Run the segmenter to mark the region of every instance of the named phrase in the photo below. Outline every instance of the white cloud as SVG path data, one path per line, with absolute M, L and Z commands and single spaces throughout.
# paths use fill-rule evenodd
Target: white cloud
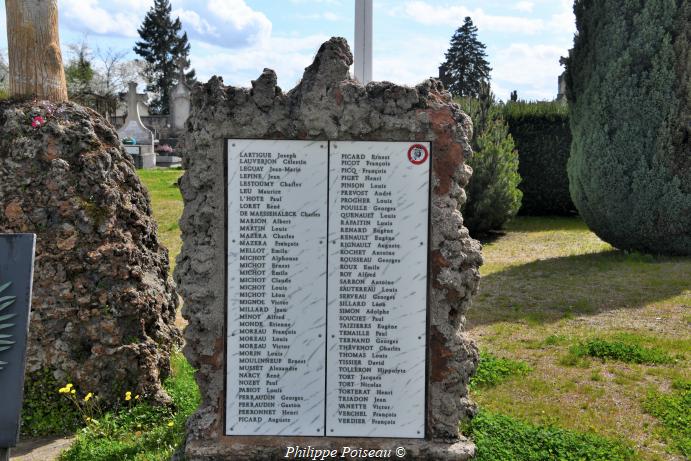
M 270 37 L 267 41 L 257 43 L 252 47 L 233 49 L 224 49 L 214 45 L 202 44 L 191 61 L 202 81 L 213 75 L 219 75 L 223 77 L 225 83 L 245 87 L 250 86 L 250 81 L 257 78 L 264 68 L 270 68 L 276 71 L 280 86 L 286 91 L 291 89 L 301 78 L 305 67 L 310 65 L 319 46 L 330 37 L 323 35 L 312 35 L 303 37 Z
M 342 4 L 340 0 L 290 0 L 291 3 L 296 4 L 318 3 L 325 4 L 338 5 Z
M 568 38 L 568 46 L 572 47 L 572 38 L 576 31 L 575 18 L 573 11 L 573 4 L 572 0 L 559 0 L 559 12 L 551 16 L 549 23 L 550 28 L 555 32 L 557 32 L 563 37 Z
M 248 47 L 258 42 L 264 42 L 271 36 L 272 24 L 263 13 L 255 11 L 246 4 L 244 0 L 208 0 L 203 2 L 191 0 L 174 0 L 174 4 L 178 7 L 171 12 L 180 17 L 183 27 L 191 38 L 226 48 Z
M 444 53 L 448 45 L 448 41 L 430 38 L 422 34 L 407 36 L 405 41 L 391 40 L 377 45 L 373 62 L 373 76 L 375 80 L 385 80 L 400 84 L 415 85 L 430 77 L 438 77 L 438 67 L 444 59 Z
M 96 0 L 62 0 L 60 6 L 60 19 L 62 24 L 77 32 L 125 37 L 138 37 L 137 29 L 147 8 L 145 2 L 133 2 L 121 0 L 114 0 L 109 2 Z
M 533 10 L 534 6 L 534 2 L 528 1 L 519 1 L 512 9 L 523 12 L 531 13 Z
M 335 13 L 331 12 L 326 12 L 322 13 L 315 13 L 311 14 L 297 15 L 298 20 L 307 20 L 322 21 L 324 20 L 334 22 L 344 19 Z
M 424 1 L 407 1 L 404 12 L 413 20 L 426 25 L 450 25 L 458 28 L 466 16 L 470 16 L 476 26 L 481 30 L 496 31 L 510 33 L 535 34 L 545 28 L 543 20 L 517 16 L 489 15 L 480 8 L 472 10 L 464 6 L 454 5 L 431 4 Z
M 266 15 L 253 9 L 243 0 L 172 0 L 173 17 L 179 16 L 183 24 L 183 28 L 191 38 L 228 48 L 245 47 L 268 39 L 271 33 L 272 25 Z M 61 23 L 76 32 L 117 37 L 138 38 L 137 29 L 141 24 L 145 15 L 152 5 L 152 0 L 61 0 L 60 9 Z
M 565 53 L 565 49 L 557 46 L 547 45 L 533 45 L 518 43 L 514 43 L 494 54 L 493 58 L 492 83 L 494 90 L 501 99 L 506 99 L 510 90 L 520 87 L 519 98 L 526 99 L 553 99 L 557 92 L 557 79 L 563 70 L 559 63 L 559 57 Z

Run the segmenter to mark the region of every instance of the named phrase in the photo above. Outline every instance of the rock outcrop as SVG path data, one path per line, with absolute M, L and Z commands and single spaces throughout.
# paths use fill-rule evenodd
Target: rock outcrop
M 169 400 L 160 383 L 169 373 L 170 350 L 182 340 L 174 322 L 178 300 L 173 284 L 169 279 L 168 251 L 160 244 L 148 194 L 135 173 L 131 157 L 125 153 L 113 128 L 96 113 L 74 104 L 36 101 L 22 103 L 4 102 L 0 104 L 0 233 L 29 232 L 37 234 L 37 242 L 30 335 L 27 357 L 27 374 L 48 368 L 58 381 L 71 380 L 82 392 L 93 391 L 107 402 L 122 398 L 126 389 L 163 404 Z

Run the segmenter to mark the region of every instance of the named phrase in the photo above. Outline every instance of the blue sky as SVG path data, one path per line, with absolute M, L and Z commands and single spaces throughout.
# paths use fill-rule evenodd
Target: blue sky
M 492 68 L 492 88 L 499 98 L 507 99 L 510 91 L 516 89 L 522 99 L 552 99 L 556 96 L 558 75 L 563 71 L 558 62 L 571 46 L 575 29 L 571 0 L 542 0 L 520 1 L 498 0 L 449 1 L 421 0 L 374 0 L 373 48 L 373 79 L 413 85 L 430 76 L 436 76 L 454 30 L 461 25 L 465 16 L 470 16 L 479 29 L 478 38 L 487 45 L 488 59 Z M 266 66 L 277 71 L 280 87 L 288 90 L 296 84 L 321 43 L 331 36 L 344 36 L 352 45 L 354 9 L 354 0 L 171 0 L 174 14 L 180 17 L 191 41 L 191 62 L 202 81 L 219 74 L 227 84 L 248 86 Z M 131 50 L 138 36 L 136 31 L 154 0 L 58 0 L 61 41 L 65 58 L 69 59 L 68 44 L 80 42 L 85 35 L 91 48 Z M 0 12 L 0 49 L 7 49 L 7 36 L 3 1 Z

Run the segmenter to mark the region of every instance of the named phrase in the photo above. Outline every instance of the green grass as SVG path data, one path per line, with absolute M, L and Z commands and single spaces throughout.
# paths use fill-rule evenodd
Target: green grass
M 477 446 L 474 461 L 546 461 L 550 460 L 569 461 L 623 461 L 637 459 L 632 449 L 622 442 L 605 438 L 597 435 L 580 433 L 549 426 L 533 425 L 507 416 L 481 410 L 478 415 L 464 428 L 464 432 L 472 437 Z
M 672 392 L 660 394 L 656 389 L 649 390 L 644 406 L 645 410 L 662 421 L 661 435 L 668 441 L 675 451 L 683 455 L 687 458 L 691 458 L 691 381 L 675 381 Z
M 687 351 L 691 349 L 688 308 L 691 304 L 691 258 L 656 257 L 619 251 L 598 239 L 578 218 L 518 218 L 509 224 L 506 234 L 484 245 L 481 289 L 467 315 L 469 333 L 485 352 L 471 396 L 483 410 L 466 430 L 478 444 L 478 460 L 626 459 L 671 460 L 669 452 L 683 453 L 680 448 L 688 445 L 688 432 L 679 430 L 687 425 L 688 397 L 678 388 L 669 392 L 672 382 L 687 382 L 691 377 Z M 182 436 L 182 423 L 189 413 L 185 411 L 174 412 L 174 430 L 168 430 L 164 421 L 139 435 L 125 416 L 110 439 L 80 434 L 78 446 L 92 448 L 93 458 L 85 451 L 82 459 L 164 459 Z M 180 250 L 178 222 L 183 206 L 175 182 L 182 172 L 173 170 L 140 170 L 140 176 L 151 192 L 154 213 L 164 245 L 169 247 L 172 260 Z M 568 353 L 572 346 L 594 338 L 637 345 L 642 349 L 655 349 L 675 359 L 674 363 L 636 363 L 610 359 L 605 363 L 586 355 L 581 357 Z M 196 386 L 190 375 L 190 380 L 171 379 L 165 384 L 173 396 L 171 386 L 181 386 L 176 398 L 195 395 Z M 567 357 L 580 363 L 575 367 L 561 362 Z M 531 371 L 526 373 L 516 371 L 529 362 Z M 618 437 L 627 437 L 624 444 L 617 442 Z M 635 456 L 627 445 L 636 445 Z M 165 456 L 154 454 L 159 447 Z
M 629 343 L 622 341 L 610 341 L 597 338 L 593 338 L 577 344 L 571 347 L 570 353 L 578 357 L 588 356 L 605 360 L 609 359 L 616 360 L 628 363 L 647 364 L 665 364 L 674 363 L 674 358 L 662 350 L 655 348 L 646 348 L 634 343 Z
M 610 439 L 625 437 L 641 459 L 653 461 L 676 460 L 670 453 L 683 443 L 678 432 L 665 431 L 664 419 L 645 409 L 649 390 L 666 397 L 673 381 L 691 381 L 688 352 L 691 348 L 688 311 L 691 304 L 691 258 L 654 256 L 617 250 L 599 239 L 578 218 L 520 217 L 509 223 L 505 234 L 483 244 L 484 260 L 480 288 L 466 317 L 468 334 L 476 341 L 481 350 L 499 357 L 530 364 L 530 373 L 489 386 L 471 388 L 471 396 L 483 410 L 538 426 L 552 426 L 575 432 L 593 434 Z M 573 354 L 570 349 L 580 344 L 588 346 L 584 355 Z M 606 347 L 597 349 L 589 340 L 601 340 Z
M 76 439 L 71 448 L 61 454 L 60 461 L 124 461 L 128 460 L 145 461 L 158 461 L 168 460 L 183 440 L 186 420 L 199 404 L 200 396 L 194 377 L 194 371 L 179 352 L 171 358 L 173 374 L 163 385 L 173 400 L 173 407 L 153 406 L 145 403 L 137 404 L 116 413 L 108 413 L 78 432 Z
M 491 353 L 481 352 L 480 359 L 476 373 L 470 381 L 470 389 L 476 389 L 493 386 L 506 381 L 513 377 L 525 375 L 531 371 L 530 366 L 525 362 L 502 358 L 497 357 Z
M 180 191 L 176 183 L 184 171 L 179 169 L 139 169 L 137 173 L 151 195 L 153 214 L 158 226 L 158 233 L 161 243 L 168 249 L 171 267 L 171 274 L 175 264 L 175 258 L 179 253 L 182 245 L 178 222 L 182 214 L 183 204 Z

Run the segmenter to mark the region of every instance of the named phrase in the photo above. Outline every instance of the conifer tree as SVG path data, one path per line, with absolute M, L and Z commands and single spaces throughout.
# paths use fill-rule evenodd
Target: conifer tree
M 449 49 L 445 55 L 446 60 L 442 66 L 444 73 L 442 80 L 449 91 L 456 96 L 467 96 L 478 97 L 481 92 L 481 86 L 483 82 L 488 82 L 491 69 L 486 59 L 485 45 L 477 39 L 477 28 L 473 23 L 470 17 L 466 17 L 462 26 L 456 30 L 451 40 Z
M 169 95 L 172 88 L 177 82 L 177 63 L 180 58 L 184 59 L 187 68 L 189 64 L 189 57 L 190 46 L 186 33 L 182 31 L 182 26 L 178 17 L 174 21 L 171 16 L 171 6 L 168 0 L 155 0 L 154 4 L 146 15 L 138 32 L 142 40 L 137 42 L 134 51 L 146 61 L 145 76 L 148 82 L 146 90 L 155 93 L 157 96 L 149 107 L 152 113 L 169 114 Z M 186 74 L 188 81 L 194 79 L 195 72 L 192 70 Z

